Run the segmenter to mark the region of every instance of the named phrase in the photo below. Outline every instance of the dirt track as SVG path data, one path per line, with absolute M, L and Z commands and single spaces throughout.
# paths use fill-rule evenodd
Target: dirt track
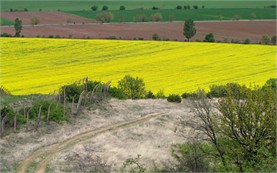
M 113 36 L 124 39 L 131 39 L 140 37 L 146 39 L 151 40 L 154 33 L 156 33 L 162 38 L 168 38 L 171 40 L 184 40 L 183 31 L 183 22 L 170 22 L 152 23 L 147 23 L 109 24 L 75 24 L 55 26 L 24 26 L 22 32 L 25 37 L 35 37 L 38 35 L 47 37 L 50 35 L 59 35 L 63 37 L 84 38 L 105 38 Z M 228 41 L 235 39 L 244 40 L 248 38 L 253 42 L 259 42 L 263 35 L 267 35 L 271 36 L 276 35 L 276 20 L 271 21 L 233 21 L 211 22 L 196 22 L 197 34 L 193 38 L 193 40 L 200 39 L 198 40 L 203 40 L 206 34 L 211 33 L 215 34 L 215 39 L 223 41 L 224 39 L 228 39 Z M 1 33 L 6 32 L 14 35 L 14 29 L 11 25 L 11 27 L 1 27 Z
M 45 158 L 39 162 L 39 163 L 35 171 L 37 173 L 44 173 L 47 165 L 51 160 L 54 155 L 71 147 L 78 143 L 81 143 L 99 134 L 104 133 L 108 131 L 114 131 L 123 128 L 129 127 L 146 121 L 150 119 L 155 118 L 161 115 L 162 114 L 150 114 L 148 115 L 147 115 L 142 118 L 127 122 L 119 123 L 99 128 L 94 130 L 88 131 L 70 138 L 65 141 L 59 143 L 44 147 L 38 150 L 33 153 L 22 162 L 19 167 L 17 172 L 22 173 L 26 172 L 29 165 L 36 159 L 41 155 L 46 153 L 47 154 Z

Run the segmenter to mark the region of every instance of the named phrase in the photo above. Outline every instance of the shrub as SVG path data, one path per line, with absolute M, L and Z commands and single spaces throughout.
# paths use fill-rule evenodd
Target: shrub
M 72 102 L 74 96 L 74 102 L 77 102 L 79 98 L 80 94 L 81 94 L 83 89 L 82 86 L 79 85 L 75 83 L 72 84 L 66 85 L 61 87 L 59 91 L 60 95 L 63 96 L 64 94 L 64 89 L 65 91 L 66 97 L 66 101 Z
M 38 25 L 40 21 L 39 20 L 37 17 L 32 17 L 31 20 L 31 25 L 34 25 L 32 26 L 37 25 Z
M 155 34 L 152 35 L 152 39 L 155 40 L 160 40 L 160 39 L 159 35 L 155 33 Z
M 240 85 L 236 83 L 228 83 L 225 85 L 214 85 L 210 86 L 210 92 L 207 93 L 207 97 L 211 98 L 215 97 L 217 98 L 222 97 L 226 97 L 228 93 L 227 91 L 229 91 L 233 93 L 235 95 L 243 99 L 244 98 L 246 97 L 246 92 L 251 91 L 244 85 Z
M 178 161 L 177 167 L 177 171 L 184 172 L 208 172 L 209 161 L 207 159 L 207 152 L 213 151 L 213 153 L 215 153 L 213 150 L 213 146 L 206 144 L 202 142 L 196 141 L 187 143 L 183 144 L 179 144 L 172 147 L 172 154 L 174 158 Z
M 272 36 L 271 41 L 272 44 L 276 44 L 277 43 L 276 40 L 276 35 L 274 36 Z
M 94 6 L 96 5 L 92 6 L 91 9 L 92 11 L 96 11 L 98 8 L 98 6 Z
M 243 43 L 246 44 L 250 44 L 251 43 L 250 39 L 245 39 Z
M 162 99 L 166 98 L 165 94 L 164 94 L 163 90 L 159 90 L 156 95 L 156 98 Z
M 54 100 L 39 100 L 34 103 L 31 109 L 29 118 L 32 119 L 36 119 L 38 116 L 40 105 L 41 107 L 41 119 L 44 120 L 42 119 L 46 120 L 47 116 L 48 110 L 49 105 L 51 105 L 50 110 L 49 119 L 50 121 L 54 121 L 59 123 L 66 120 L 66 116 L 64 116 L 64 110 L 63 105 L 59 103 Z
M 240 20 L 241 17 L 238 15 L 234 15 L 233 18 L 233 20 Z
M 263 37 L 262 35 L 261 43 L 264 44 L 269 44 L 270 42 L 270 37 L 266 35 L 264 35 Z
M 2 37 L 12 37 L 12 35 L 7 33 L 1 33 L 0 37 L 1 36 Z
M 214 97 L 218 98 L 221 97 L 225 97 L 227 95 L 226 86 L 224 85 L 212 85 L 211 87 L 210 85 L 210 90 L 207 94 L 208 97 L 210 98 Z
M 102 8 L 103 12 L 104 11 L 108 10 L 108 6 L 104 5 Z
M 119 10 L 125 10 L 126 9 L 125 6 L 121 5 L 123 6 L 120 6 Z
M 211 33 L 210 33 L 206 35 L 204 41 L 207 42 L 215 42 L 215 39 L 213 34 Z
M 176 94 L 172 94 L 168 96 L 167 99 L 168 102 L 172 102 L 181 103 L 182 99 L 179 95 Z
M 182 8 L 184 8 L 184 10 L 188 9 L 186 5 Z
M 267 80 L 264 86 L 263 85 L 263 89 L 265 88 L 269 88 L 267 87 L 271 88 L 276 91 L 277 89 L 277 78 L 274 78 Z
M 198 9 L 198 6 L 196 5 L 193 6 L 194 9 Z
M 29 10 L 26 8 L 24 8 L 24 11 L 27 12 Z
M 153 99 L 157 98 L 156 97 L 153 92 L 149 90 L 146 95 L 145 98 Z
M 103 13 L 98 13 L 96 16 L 96 20 L 102 22 L 103 23 L 107 23 L 111 22 L 113 18 L 113 14 L 110 12 L 101 12 Z
M 159 8 L 154 6 L 153 5 L 152 10 L 158 10 Z
M 126 75 L 125 77 L 118 82 L 118 88 L 122 90 L 127 96 L 129 98 L 133 99 L 137 99 L 144 98 L 146 92 L 145 89 L 145 84 L 143 80 L 143 79 L 136 77 L 136 78 L 129 76 L 131 75 Z
M 156 21 L 157 22 L 162 20 L 162 14 L 160 13 L 156 13 L 152 15 L 151 18 L 152 21 Z
M 179 4 L 176 8 L 177 10 L 181 10 L 182 8 L 181 4 L 180 6 Z
M 2 117 L 3 119 L 6 115 L 7 116 L 5 124 L 7 124 L 9 128 L 10 127 L 14 124 L 13 123 L 15 114 L 15 111 L 9 106 L 4 106 L 0 111 Z
M 122 100 L 128 99 L 127 95 L 126 95 L 122 89 L 115 87 L 111 87 L 109 91 L 109 92 L 111 96 L 112 97 Z
M 187 92 L 184 93 L 180 96 L 183 96 L 181 97 L 186 99 L 191 98 L 197 98 L 197 93 L 193 92 L 194 93 L 185 93 Z
M 147 22 L 147 16 L 144 14 L 139 14 L 135 16 L 134 15 L 133 21 L 136 22 Z

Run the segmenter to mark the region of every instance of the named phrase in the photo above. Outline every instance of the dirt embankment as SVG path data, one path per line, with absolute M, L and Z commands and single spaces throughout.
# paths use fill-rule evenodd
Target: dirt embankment
M 184 40 L 183 31 L 184 22 L 168 22 L 154 23 L 149 22 L 143 23 L 99 24 L 75 24 L 52 26 L 27 26 L 23 27 L 22 34 L 26 37 L 35 37 L 39 35 L 40 37 L 44 36 L 47 37 L 50 35 L 58 35 L 62 37 L 85 38 L 106 38 L 114 36 L 114 37 L 124 39 L 143 38 L 148 40 L 152 40 L 152 35 L 155 33 L 159 35 L 161 39 L 180 40 L 178 41 Z M 195 22 L 197 30 L 197 34 L 193 38 L 192 40 L 203 40 L 206 34 L 211 33 L 215 34 L 215 40 L 226 41 L 231 41 L 232 39 L 237 40 L 235 39 L 242 40 L 249 39 L 253 42 L 259 42 L 263 35 L 267 35 L 271 36 L 276 35 L 276 20 L 271 21 L 230 21 L 208 22 Z M 1 27 L 1 33 L 6 32 L 14 35 L 14 27 Z

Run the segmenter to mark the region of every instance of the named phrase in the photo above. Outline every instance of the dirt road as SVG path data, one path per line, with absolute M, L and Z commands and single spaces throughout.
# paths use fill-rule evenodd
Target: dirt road
M 152 113 L 135 120 L 114 124 L 96 129 L 85 132 L 72 137 L 62 142 L 50 145 L 39 149 L 33 153 L 20 163 L 18 170 L 16 171 L 20 173 L 25 173 L 27 170 L 30 164 L 32 163 L 38 158 L 43 155 L 45 155 L 45 156 L 38 164 L 35 170 L 36 173 L 41 173 L 45 172 L 45 170 L 48 164 L 57 153 L 70 149 L 72 147 L 77 144 L 85 142 L 90 139 L 100 134 L 110 131 L 115 131 L 124 128 L 131 127 L 157 117 L 162 115 L 163 114 Z

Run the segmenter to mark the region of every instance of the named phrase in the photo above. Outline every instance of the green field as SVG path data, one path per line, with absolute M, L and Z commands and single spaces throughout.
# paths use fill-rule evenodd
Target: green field
M 108 5 L 110 10 L 118 10 L 119 6 L 123 5 L 129 10 L 131 10 L 143 7 L 143 8 L 148 9 L 152 8 L 154 6 L 158 7 L 161 9 L 174 9 L 178 5 L 192 5 L 190 6 L 196 5 L 200 6 L 204 5 L 206 9 L 207 8 L 264 8 L 264 6 L 274 5 L 276 1 L 268 0 L 224 0 L 201 0 L 203 1 L 197 0 L 174 0 L 170 1 L 170 0 L 165 1 L 149 0 L 140 0 L 118 1 L 112 0 L 102 1 L 80 0 L 81 1 L 59 0 L 55 1 L 43 0 L 32 1 L 18 0 L 12 1 L 14 0 L 5 0 L 1 2 L 1 11 L 8 11 L 12 8 L 13 9 L 22 10 L 26 8 L 30 11 L 38 11 L 42 8 L 42 11 L 56 11 L 59 9 L 62 11 L 73 11 L 86 10 L 90 10 L 91 6 L 96 5 L 100 7 L 104 5 Z
M 239 15 L 241 19 L 251 19 L 251 14 L 255 12 L 256 18 L 257 19 L 276 19 L 276 13 L 275 9 L 263 9 L 255 8 L 251 9 L 249 8 L 241 9 L 231 8 L 229 9 L 209 9 L 187 10 L 174 10 L 176 9 L 170 10 L 122 10 L 124 11 L 117 10 L 113 10 L 109 11 L 114 15 L 114 20 L 113 18 L 112 22 L 118 22 L 123 18 L 125 23 L 126 22 L 132 22 L 134 17 L 134 16 L 143 14 L 147 16 L 149 21 L 150 20 L 150 16 L 156 13 L 161 13 L 163 17 L 162 21 L 169 21 L 170 16 L 173 16 L 175 21 L 183 21 L 187 19 L 192 19 L 197 21 L 206 20 L 219 20 L 221 15 L 223 20 L 232 20 L 235 15 Z M 67 11 L 67 13 L 69 13 L 73 14 L 92 19 L 95 19 L 96 14 L 101 12 L 85 11 Z
M 15 24 L 14 23 L 14 22 L 5 18 L 0 18 L 0 26 L 11 25 Z

